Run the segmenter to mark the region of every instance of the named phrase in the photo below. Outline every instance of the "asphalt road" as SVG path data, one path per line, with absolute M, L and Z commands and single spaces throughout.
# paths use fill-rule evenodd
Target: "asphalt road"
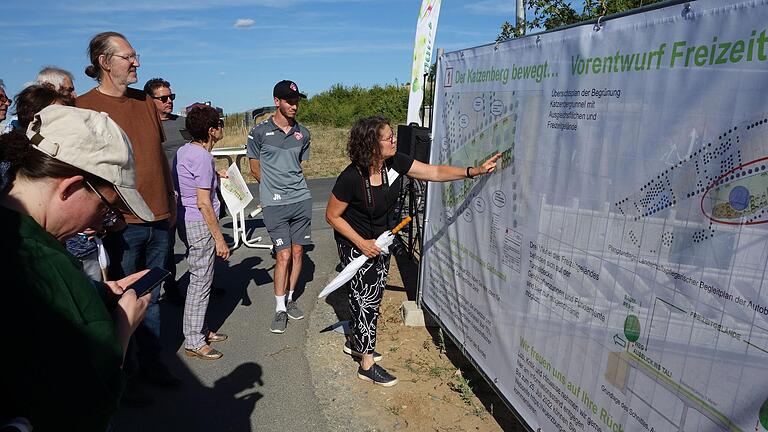
M 269 330 L 275 304 L 272 278 L 274 261 L 268 250 L 242 247 L 234 251 L 229 263 L 217 262 L 214 286 L 226 289 L 226 295 L 211 301 L 208 313 L 210 327 L 229 335 L 229 340 L 215 345 L 225 356 L 216 362 L 184 357 L 181 329 L 183 307 L 164 302 L 161 307 L 162 330 L 165 359 L 173 372 L 183 380 L 182 388 L 171 390 L 148 387 L 155 400 L 154 404 L 145 408 L 122 408 L 114 420 L 117 431 L 327 431 L 328 427 L 314 391 L 305 352 L 308 318 L 316 304 L 316 297 L 329 275 L 334 274 L 338 259 L 332 233 L 324 218 L 325 204 L 335 179 L 309 180 L 313 201 L 312 233 L 314 244 L 307 252 L 298 291 L 303 291 L 297 301 L 305 314 L 304 320 L 290 320 L 285 334 L 273 334 Z M 176 247 L 177 270 L 182 286 L 186 283 L 183 245 L 178 241 Z M 261 217 L 246 223 L 251 237 L 262 235 L 269 242 Z M 231 233 L 231 219 L 226 217 L 223 221 L 225 236 Z M 258 201 L 257 185 L 251 185 L 255 199 L 247 211 Z

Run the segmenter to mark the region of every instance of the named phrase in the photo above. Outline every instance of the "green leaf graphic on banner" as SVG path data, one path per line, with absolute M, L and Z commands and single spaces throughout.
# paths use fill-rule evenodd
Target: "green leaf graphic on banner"
M 633 315 L 628 315 L 625 320 L 624 327 L 624 333 L 627 338 L 630 342 L 636 342 L 639 338 L 641 329 L 640 322 L 637 316 Z
M 766 400 L 762 405 L 759 412 L 759 419 L 760 423 L 766 431 L 767 429 L 768 431 L 768 400 Z

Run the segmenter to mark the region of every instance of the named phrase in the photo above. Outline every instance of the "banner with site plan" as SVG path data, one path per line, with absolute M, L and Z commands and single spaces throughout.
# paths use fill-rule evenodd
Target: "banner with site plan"
M 531 428 L 551 431 L 768 431 L 768 72 L 768 5 L 766 1 L 703 0 L 675 5 L 559 31 L 442 55 L 438 71 L 431 163 L 474 167 L 498 151 L 503 155 L 496 173 L 471 179 L 429 185 L 421 279 L 423 302 Z

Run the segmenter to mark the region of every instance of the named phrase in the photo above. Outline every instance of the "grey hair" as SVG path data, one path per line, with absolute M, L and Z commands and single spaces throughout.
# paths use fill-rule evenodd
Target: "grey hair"
M 74 77 L 69 71 L 53 66 L 47 66 L 42 68 L 38 74 L 36 80 L 39 83 L 48 83 L 53 85 L 55 89 L 60 90 L 66 77 L 69 78 L 74 84 Z

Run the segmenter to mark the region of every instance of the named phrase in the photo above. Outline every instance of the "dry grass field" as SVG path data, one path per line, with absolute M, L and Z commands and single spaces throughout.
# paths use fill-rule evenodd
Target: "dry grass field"
M 312 139 L 310 150 L 310 159 L 303 164 L 305 177 L 312 178 L 336 177 L 350 162 L 345 153 L 346 146 L 349 130 L 345 128 L 339 128 L 321 125 L 307 124 L 307 128 L 310 130 Z M 233 147 L 244 147 L 247 139 L 248 129 L 242 126 L 228 126 L 225 130 L 225 137 L 217 143 L 216 148 Z M 249 172 L 246 159 L 243 159 L 240 169 L 247 182 L 255 181 Z M 218 158 L 217 168 L 225 167 L 226 161 Z

